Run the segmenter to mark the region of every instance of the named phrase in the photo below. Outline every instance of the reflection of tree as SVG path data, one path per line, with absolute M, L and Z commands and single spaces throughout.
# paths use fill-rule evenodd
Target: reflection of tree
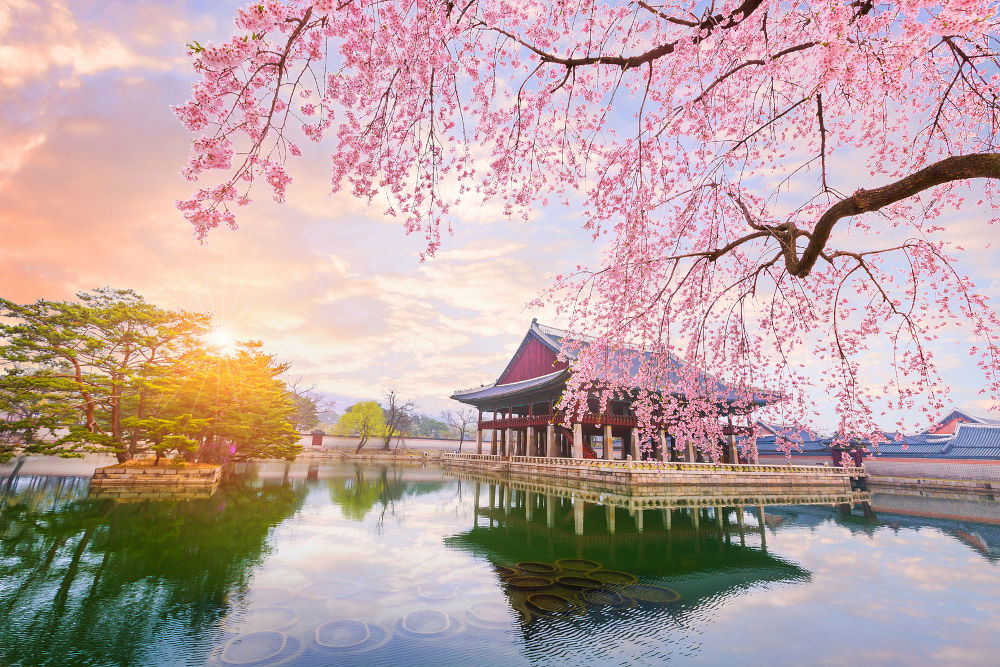
M 98 652 L 107 664 L 126 665 L 148 662 L 147 650 L 156 650 L 156 637 L 167 623 L 184 626 L 192 636 L 203 636 L 227 611 L 229 595 L 246 587 L 253 567 L 267 554 L 269 530 L 300 508 L 307 489 L 304 485 L 253 485 L 242 479 L 224 485 L 212 498 L 182 501 L 153 501 L 125 504 L 84 497 L 87 481 L 47 477 L 24 479 L 7 494 L 0 516 L 0 664 L 35 664 L 79 660 L 82 652 Z
M 417 482 L 405 480 L 401 469 L 388 466 L 374 467 L 355 465 L 352 475 L 328 480 L 331 501 L 340 506 L 345 517 L 354 520 L 361 521 L 379 504 L 381 511 L 380 520 L 384 519 L 386 512 L 395 515 L 395 503 L 405 496 L 414 496 L 437 491 L 444 487 L 444 482 Z

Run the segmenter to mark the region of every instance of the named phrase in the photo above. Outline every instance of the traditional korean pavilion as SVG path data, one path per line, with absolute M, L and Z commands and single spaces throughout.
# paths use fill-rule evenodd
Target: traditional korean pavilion
M 533 321 L 515 353 L 493 384 L 453 392 L 451 398 L 479 409 L 477 452 L 483 454 L 484 432 L 491 432 L 490 453 L 494 455 L 617 459 L 654 457 L 658 460 L 697 461 L 701 455 L 690 441 L 678 452 L 668 430 L 661 430 L 657 439 L 646 448 L 639 447 L 638 423 L 628 401 L 610 401 L 607 414 L 597 414 L 597 399 L 592 400 L 591 410 L 579 420 L 566 421 L 557 408 L 571 375 L 574 358 L 561 361 L 559 355 L 565 341 L 572 347 L 581 340 L 568 339 L 568 332 Z M 717 380 L 705 377 L 724 398 L 718 405 L 720 417 L 729 417 L 723 462 L 737 462 L 736 429 L 731 423 L 732 415 L 746 413 L 746 408 L 739 406 L 736 393 Z M 639 359 L 648 358 L 648 353 L 625 349 L 613 356 L 630 365 L 629 372 L 633 377 L 639 372 Z M 761 394 L 752 407 L 763 405 L 776 399 L 773 395 Z M 677 358 L 670 359 L 679 368 L 683 363 Z M 664 393 L 679 394 L 664 386 Z

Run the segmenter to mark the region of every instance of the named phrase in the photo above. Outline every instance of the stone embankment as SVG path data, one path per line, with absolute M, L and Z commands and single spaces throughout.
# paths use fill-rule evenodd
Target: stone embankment
M 155 488 L 162 492 L 173 492 L 199 489 L 211 491 L 219 482 L 222 476 L 222 466 L 216 465 L 187 463 L 183 466 L 167 465 L 152 466 L 149 460 L 140 460 L 98 468 L 94 472 L 91 482 L 91 488 L 96 491 L 99 487 L 103 495 L 114 490 L 133 491 L 137 488 Z
M 445 454 L 441 458 L 445 465 L 451 467 L 508 474 L 511 479 L 554 479 L 623 490 L 627 493 L 647 493 L 669 488 L 711 489 L 739 493 L 749 490 L 760 492 L 782 492 L 791 489 L 819 489 L 849 492 L 865 478 L 863 468 L 847 468 L 774 465 L 693 463 L 670 463 L 649 461 L 582 459 L 464 454 Z
M 296 461 L 354 461 L 376 463 L 415 463 L 438 462 L 442 460 L 443 452 L 437 451 L 405 450 L 391 450 L 387 452 L 383 450 L 364 451 L 356 453 L 352 450 L 342 449 L 328 449 L 324 450 L 307 450 L 302 452 L 296 457 Z

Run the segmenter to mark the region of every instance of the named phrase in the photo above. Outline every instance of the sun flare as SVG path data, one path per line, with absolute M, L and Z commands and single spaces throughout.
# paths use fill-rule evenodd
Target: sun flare
M 229 356 L 235 354 L 238 346 L 235 338 L 227 328 L 219 326 L 213 328 L 203 336 L 203 342 L 218 354 Z

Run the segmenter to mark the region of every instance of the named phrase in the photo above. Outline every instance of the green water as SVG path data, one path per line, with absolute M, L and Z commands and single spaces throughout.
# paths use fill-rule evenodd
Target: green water
M 259 464 L 236 471 L 211 498 L 120 501 L 88 495 L 87 464 L 31 462 L 12 477 L 10 464 L 0 468 L 0 665 L 224 665 L 661 664 L 668 661 L 710 664 L 798 664 L 874 662 L 881 664 L 994 664 L 1000 644 L 1000 510 L 994 500 L 872 494 L 871 505 L 846 496 L 824 505 L 756 503 L 752 497 L 739 500 L 673 499 L 682 508 L 635 510 L 612 495 L 589 503 L 570 490 L 447 473 L 436 467 Z

